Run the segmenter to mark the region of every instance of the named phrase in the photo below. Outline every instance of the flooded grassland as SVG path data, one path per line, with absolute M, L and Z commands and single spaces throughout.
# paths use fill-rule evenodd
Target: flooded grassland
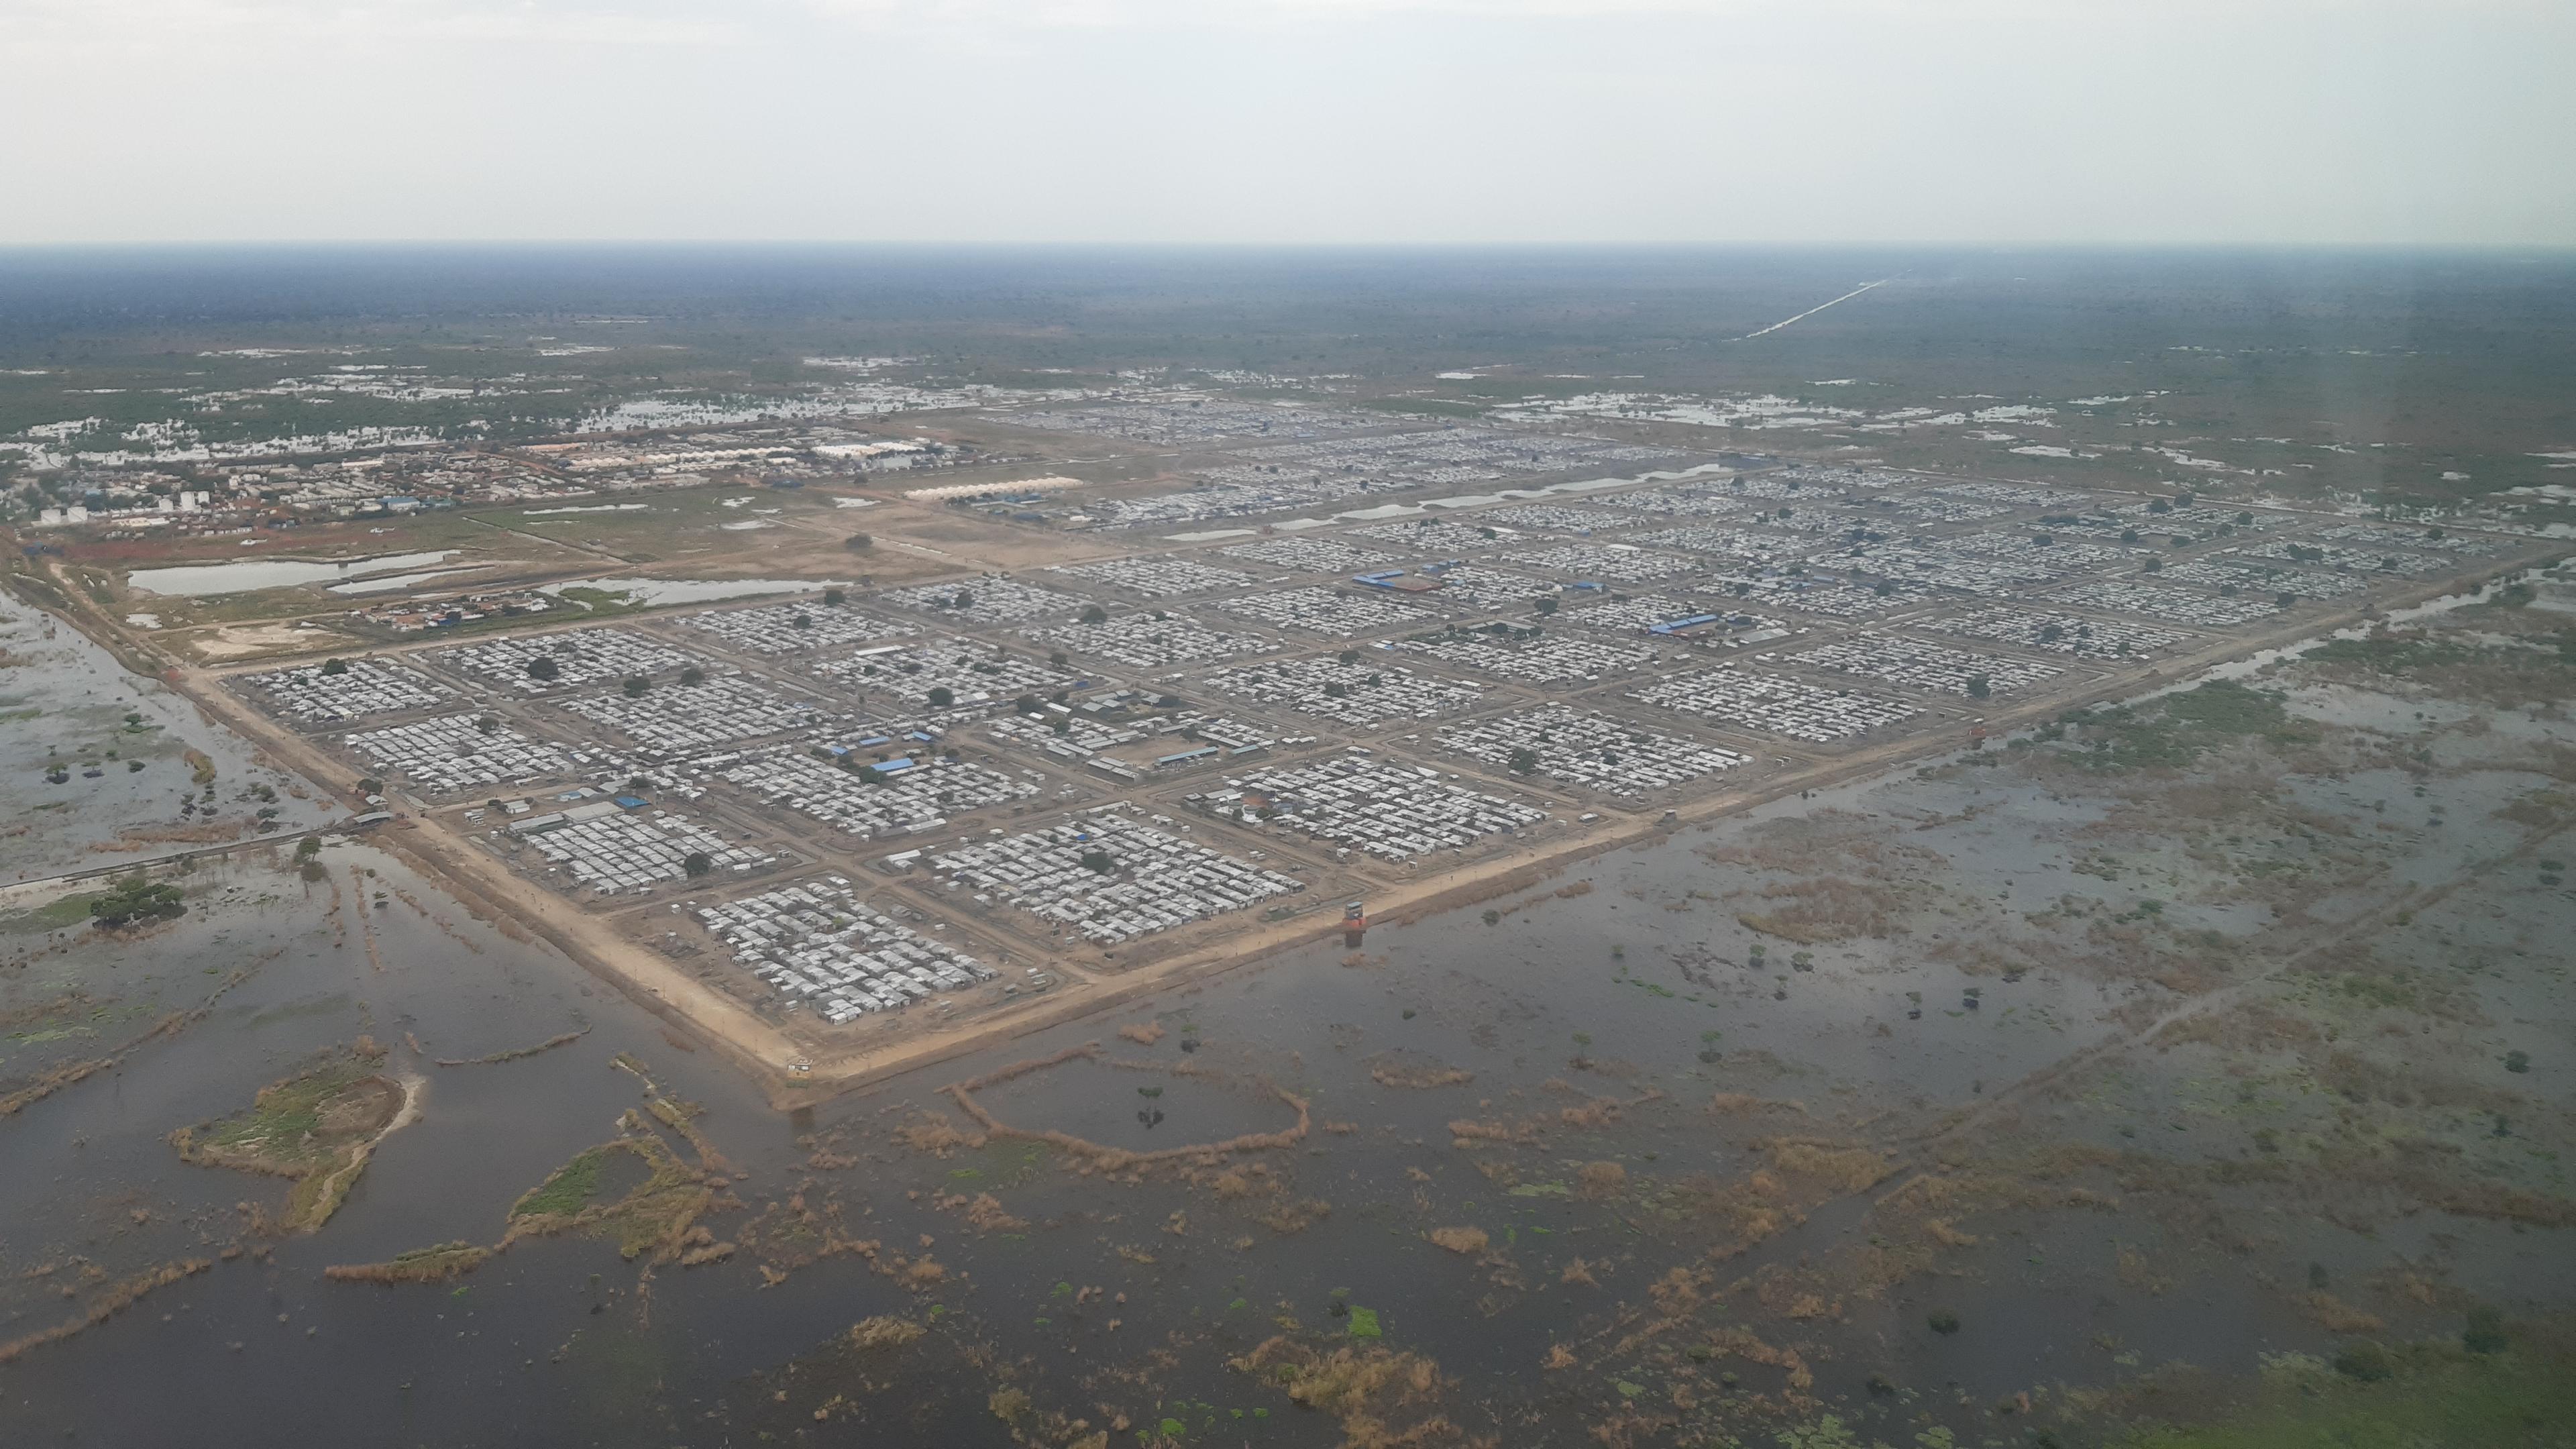
M 2287 1444 L 2347 1442 L 2570 1443 L 2570 1082 L 2576 654 L 2567 616 L 2505 603 L 2431 617 L 2234 678 L 2083 714 L 1940 764 L 1762 810 L 1579 866 L 1517 895 L 1208 979 L 1142 1007 L 1069 1024 L 793 1117 L 512 926 L 477 920 L 380 851 L 339 842 L 300 862 L 289 843 L 166 872 L 185 913 L 110 929 L 33 900 L 0 911 L 0 1225 L 0 1439 L 265 1445 L 291 1402 L 302 1435 L 399 1444 L 1649 1445 Z

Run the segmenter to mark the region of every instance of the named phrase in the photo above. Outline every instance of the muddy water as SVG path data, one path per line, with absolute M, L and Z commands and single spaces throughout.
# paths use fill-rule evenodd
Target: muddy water
M 2200 899 L 2185 860 L 2127 846 L 2119 879 L 2076 872 L 2110 806 L 1992 769 L 1859 785 L 1584 866 L 1513 899 L 1369 935 L 1360 953 L 1320 945 L 1103 1019 L 1068 1024 L 789 1120 L 772 1113 L 730 1072 L 555 955 L 482 926 L 377 850 L 334 845 L 323 884 L 259 853 L 191 874 L 192 912 L 142 950 L 29 931 L 6 942 L 0 1011 L 84 989 L 97 1004 L 0 1048 L 10 1081 L 106 1047 L 249 969 L 202 1022 L 0 1122 L 0 1339 L 76 1314 L 53 1285 L 93 1263 L 110 1278 L 242 1240 L 240 1203 L 282 1201 L 283 1185 L 178 1163 L 167 1132 L 239 1108 L 311 1053 L 368 1033 L 430 1082 L 422 1120 L 393 1135 L 326 1227 L 154 1292 L 128 1313 L 0 1368 L 0 1441 L 247 1446 L 297 1441 L 442 1444 L 1009 1443 L 987 1397 L 1007 1379 L 1041 1407 L 1107 1424 L 1104 1401 L 1194 1443 L 1335 1444 L 1340 1428 L 1226 1364 L 1293 1322 L 1331 1332 L 1335 1302 L 1375 1309 L 1386 1346 L 1429 1355 L 1456 1384 L 1441 1406 L 1467 1433 L 1558 1443 L 1664 1392 L 1664 1367 L 1617 1344 L 1666 1271 L 1713 1264 L 1714 1290 L 1851 1253 L 1896 1228 L 1861 1191 L 1809 1203 L 1804 1220 L 1738 1254 L 1689 1200 L 1695 1183 L 1736 1184 L 1766 1165 L 1761 1132 L 1888 1143 L 1905 1173 L 1926 1165 L 1907 1144 L 2016 1079 L 2110 1034 L 2124 1006 L 2171 1004 L 2159 987 L 2052 965 L 2001 974 L 1946 948 L 2000 912 L 2072 897 L 2111 912 L 2164 892 L 2181 929 L 2252 938 L 2274 928 L 2260 910 Z M 1811 1363 L 1819 1395 L 1895 1443 L 1926 1422 L 1993 1434 L 1997 1399 L 2041 1385 L 2112 1383 L 2176 1358 L 2242 1370 L 2261 1352 L 2329 1351 L 2337 1340 L 2286 1293 L 2319 1263 L 2336 1289 L 2416 1263 L 2492 1300 L 2545 1306 L 2574 1292 L 2563 1234 L 2445 1215 L 2390 1220 L 2386 1235 L 2317 1220 L 2251 1188 L 2187 1204 L 2144 1182 L 2115 1210 L 1992 1213 L 1939 1267 L 1801 1318 L 1730 1296 L 1728 1313 Z M 760 1246 L 716 1266 L 643 1274 L 598 1240 L 527 1241 L 455 1284 L 384 1287 L 326 1281 L 320 1270 L 454 1239 L 495 1241 L 511 1203 L 641 1100 L 617 1054 L 636 1057 L 744 1173 L 718 1237 L 797 1195 L 853 1236 L 938 1262 L 946 1279 L 910 1290 L 851 1254 L 808 1264 Z M 2011 1112 L 2031 1131 L 2117 1150 L 2145 1136 L 2224 1158 L 2305 1096 L 2297 1083 L 2150 1055 Z M 1747 895 L 1794 872 L 1726 851 L 1822 818 L 1847 818 L 1938 860 L 1908 879 L 1907 931 L 1802 948 L 1743 926 Z M 1240 1177 L 1090 1174 L 1029 1143 L 915 1150 L 894 1129 L 932 1117 L 962 1125 L 939 1085 L 1085 1042 L 1202 1077 L 1075 1062 L 987 1089 L 985 1105 L 1012 1122 L 1144 1151 L 1286 1125 L 1268 1082 L 1310 1099 L 1316 1131 L 1296 1148 L 1244 1158 Z M 2442 777 L 2443 825 L 2402 774 L 2293 781 L 2298 805 L 2353 825 L 2397 878 L 2434 880 L 2498 857 L 2517 839 L 2492 813 L 2535 779 L 2504 770 Z M 2426 962 L 2469 947 L 2507 962 L 2564 922 L 2563 890 L 2520 877 L 2422 916 L 2380 950 Z M 2498 969 L 2459 1040 L 2480 1058 L 2569 1039 L 2565 984 Z M 857 1320 L 884 1313 L 931 1325 L 920 1345 L 855 1369 L 829 1346 Z M 497 1066 L 436 1067 L 586 1029 L 574 1044 Z M 1778 1393 L 1782 1371 L 1738 1362 L 1740 1394 Z M 1758 1130 L 1711 1111 L 1718 1094 L 1760 1104 Z M 1551 1377 L 1538 1368 L 1554 1345 L 1579 1344 L 1583 1367 Z M 1427 1236 L 1453 1226 L 1484 1232 L 1484 1248 L 1456 1253 Z M 1935 1310 L 1958 1315 L 1958 1335 L 1925 1330 Z M 1505 1145 L 1456 1146 L 1464 1122 Z M 2441 1329 L 2429 1308 L 2392 1331 Z M 974 1220 L 987 1195 L 1012 1221 Z
M 290 778 L 254 762 L 253 753 L 239 738 L 209 723 L 185 700 L 153 679 L 132 675 L 86 637 L 17 600 L 0 594 L 0 649 L 10 664 L 0 668 L 0 883 L 156 856 L 185 848 L 183 843 L 119 840 L 121 831 L 180 831 L 210 820 L 240 823 L 248 834 L 310 827 L 337 814 L 327 799 L 295 797 Z M 198 751 L 215 765 L 213 809 L 181 815 L 182 797 L 205 798 L 184 755 Z M 273 802 L 247 794 L 256 785 L 270 788 L 281 813 L 268 828 L 253 823 L 254 812 Z M 47 777 L 57 769 L 66 777 L 58 784 Z M 130 851 L 95 848 L 130 843 Z

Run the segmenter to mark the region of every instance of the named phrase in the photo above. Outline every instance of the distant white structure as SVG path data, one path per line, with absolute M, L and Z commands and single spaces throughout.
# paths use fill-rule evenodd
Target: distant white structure
M 1044 476 L 1027 479 L 955 484 L 908 490 L 904 497 L 918 501 L 939 501 L 1010 494 L 1059 491 L 1087 486 L 1082 480 L 1061 476 Z

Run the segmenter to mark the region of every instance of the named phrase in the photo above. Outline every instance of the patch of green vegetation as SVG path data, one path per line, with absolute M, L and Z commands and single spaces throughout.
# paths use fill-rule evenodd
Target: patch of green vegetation
M 1371 1339 L 1382 1338 L 1382 1331 L 1377 1310 L 1352 1304 L 1348 1310 L 1347 1331 L 1350 1337 Z
M 322 1113 L 326 1104 L 352 1086 L 376 1073 L 382 1057 L 352 1052 L 328 1056 L 304 1072 L 261 1089 L 251 1110 L 207 1124 L 199 1138 L 206 1146 L 237 1151 L 255 1151 L 267 1157 L 326 1160 L 329 1154 L 315 1144 L 323 1131 Z
M 616 1149 L 612 1144 L 586 1149 L 553 1171 L 543 1182 L 520 1197 L 509 1211 L 512 1219 L 557 1216 L 570 1217 L 589 1205 L 598 1194 L 601 1176 L 609 1154 Z
M 2423 1345 L 2368 1354 L 2354 1361 L 2363 1374 L 2312 1363 L 2268 1375 L 2254 1399 L 2221 1423 L 2143 1428 L 2110 1442 L 2122 1449 L 2485 1449 L 2506 1445 L 2557 1449 L 2576 1444 L 2576 1416 L 2569 1411 L 2564 1379 L 2572 1365 L 2564 1355 L 2498 1353 L 2475 1356 L 2444 1345 Z
M 310 1231 L 328 1220 L 357 1178 L 376 1139 L 400 1103 L 398 1090 L 379 1076 L 384 1054 L 363 1038 L 357 1047 L 325 1054 L 296 1074 L 261 1089 L 249 1110 L 173 1133 L 170 1140 L 184 1160 L 200 1165 L 285 1176 L 296 1180 L 284 1218 L 290 1230 Z
M 515 1203 L 509 1214 L 511 1235 L 579 1232 L 616 1241 L 622 1256 L 632 1258 L 651 1250 L 658 1260 L 676 1254 L 681 1237 L 712 1200 L 713 1190 L 657 1136 L 651 1134 L 640 1115 L 631 1111 L 621 1120 L 629 1135 L 578 1153 Z M 635 1155 L 648 1169 L 645 1180 L 612 1202 L 598 1203 L 603 1173 L 613 1153 Z
M 174 919 L 185 912 L 183 892 L 177 886 L 152 882 L 139 870 L 121 879 L 112 889 L 89 898 L 88 913 L 100 927 L 114 929 L 146 921 Z
M 2288 715 L 2280 695 L 2223 679 L 2136 705 L 2074 711 L 2063 718 L 2064 735 L 2049 740 L 2053 752 L 2098 772 L 2182 768 L 2211 750 L 2238 740 L 2257 738 L 2280 744 L 2304 743 L 2316 737 L 2313 727 Z
M 2305 662 L 2413 682 L 2442 692 L 2499 703 L 2563 699 L 2576 690 L 2576 678 L 2567 668 L 2576 662 L 2576 629 L 2556 633 L 2553 648 L 2464 642 L 2420 632 L 2374 634 L 2366 638 L 2333 640 L 2300 655 Z
M 69 928 L 91 918 L 94 905 L 106 892 L 87 892 L 70 895 L 32 909 L 0 916 L 0 933 L 47 931 Z

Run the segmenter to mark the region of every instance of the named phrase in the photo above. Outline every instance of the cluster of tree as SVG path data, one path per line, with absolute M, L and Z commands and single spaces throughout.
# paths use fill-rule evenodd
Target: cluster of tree
M 91 916 L 99 926 L 114 929 L 141 922 L 174 919 L 185 912 L 183 893 L 177 886 L 152 882 L 138 870 L 91 902 Z

